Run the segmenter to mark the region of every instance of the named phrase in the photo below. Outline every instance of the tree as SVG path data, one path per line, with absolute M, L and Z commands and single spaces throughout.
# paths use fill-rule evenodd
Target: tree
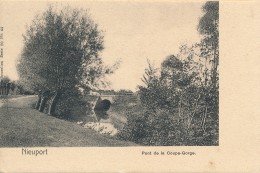
M 42 14 L 35 17 L 32 23 L 27 29 L 26 33 L 24 36 L 24 47 L 18 65 L 18 70 L 21 82 L 27 87 L 38 93 L 39 99 L 36 108 L 42 111 L 46 104 L 46 100 L 50 99 L 50 105 L 48 109 L 48 114 L 54 114 L 56 106 L 62 95 L 68 90 L 74 89 L 76 87 L 89 88 L 93 85 L 97 85 L 98 81 L 106 74 L 112 73 L 113 69 L 104 66 L 103 62 L 99 54 L 103 49 L 103 39 L 102 32 L 98 30 L 98 27 L 90 17 L 87 11 L 85 10 L 72 9 L 68 7 L 61 10 L 56 10 L 51 6 Z
M 151 84 L 153 80 L 155 80 L 157 78 L 156 74 L 158 70 L 158 69 L 155 68 L 154 65 L 153 66 L 148 58 L 147 60 L 148 66 L 149 67 L 145 69 L 145 73 L 141 79 L 144 84 L 145 84 L 148 88 L 150 83 Z
M 205 58 L 209 63 L 211 67 L 211 79 L 213 90 L 214 92 L 217 88 L 218 86 L 218 75 L 219 55 L 219 2 L 217 1 L 209 1 L 205 3 L 206 4 L 202 7 L 204 14 L 201 18 L 200 18 L 198 27 L 198 31 L 203 35 L 203 39 L 202 39 L 200 44 L 201 50 L 201 56 Z
M 160 88 L 159 76 L 157 75 L 158 69 L 154 67 L 154 65 L 147 59 L 148 66 L 145 70 L 145 74 L 143 75 L 141 79 L 144 84 L 144 86 L 138 86 L 139 90 L 139 94 L 141 101 L 142 99 L 142 104 L 150 109 L 154 109 L 157 104 L 158 96 L 158 94 L 156 90 Z M 162 96 L 161 94 L 160 96 Z
M 11 79 L 9 77 L 5 76 L 1 79 L 0 80 L 1 82 L 6 84 L 11 82 Z
M 123 139 L 127 138 L 138 143 L 149 145 L 218 145 L 218 61 L 219 57 L 218 48 L 218 2 L 206 2 L 202 9 L 205 13 L 199 22 L 198 29 L 203 38 L 199 44 L 193 44 L 190 48 L 186 45 L 181 45 L 179 53 L 175 56 L 173 55 L 167 56 L 161 65 L 160 74 L 156 75 L 149 61 L 148 66 L 142 79 L 146 86 L 139 86 L 139 94 L 142 105 L 145 112 L 137 116 L 134 114 L 128 116 L 128 123 L 120 134 Z M 141 136 L 138 134 L 145 134 Z
M 219 86 L 218 72 L 219 58 L 219 2 L 217 1 L 207 1 L 202 8 L 204 15 L 200 18 L 198 26 L 198 30 L 203 37 L 201 41 L 198 45 L 200 48 L 200 56 L 205 59 L 205 63 L 206 69 L 204 74 L 205 74 L 207 80 L 205 82 L 204 89 L 205 100 L 206 104 L 206 108 L 210 108 L 213 113 L 216 120 L 217 121 L 218 121 L 218 117 L 219 91 L 218 92 Z M 205 85 L 207 81 L 209 85 Z
M 0 80 L 0 95 L 8 95 L 9 93 L 9 91 L 11 87 L 11 81 L 9 77 L 5 76 L 1 79 Z

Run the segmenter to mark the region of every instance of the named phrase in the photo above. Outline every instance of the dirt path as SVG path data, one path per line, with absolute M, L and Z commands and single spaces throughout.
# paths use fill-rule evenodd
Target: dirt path
M 14 106 L 13 104 L 18 103 L 22 105 L 18 106 L 20 105 L 15 105 L 15 106 L 22 107 L 26 107 L 26 106 L 28 107 L 29 105 L 23 105 L 24 102 L 22 101 L 18 101 L 21 100 L 29 98 L 35 98 L 38 96 L 30 95 L 28 96 L 22 96 L 14 98 L 6 98 L 8 99 L 4 98 L 0 98 L 0 107 L 3 107 L 4 105 L 9 106 Z

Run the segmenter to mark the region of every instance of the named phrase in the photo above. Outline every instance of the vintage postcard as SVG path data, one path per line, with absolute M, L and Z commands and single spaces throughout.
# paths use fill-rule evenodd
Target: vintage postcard
M 259 4 L 255 1 L 156 1 L 152 0 L 140 1 L 23 1 L 6 1 L 0 0 L 0 172 L 6 173 L 13 172 L 134 172 L 233 172 L 260 173 L 260 163 L 259 96 L 260 92 L 259 77 L 259 35 L 260 27 Z

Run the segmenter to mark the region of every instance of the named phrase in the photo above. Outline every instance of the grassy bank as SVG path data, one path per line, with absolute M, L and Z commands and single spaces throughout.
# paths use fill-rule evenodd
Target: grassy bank
M 4 105 L 0 108 L 0 120 L 1 124 L 0 129 L 0 147 L 38 147 L 42 146 L 57 147 L 74 147 L 97 146 L 135 146 L 136 144 L 130 142 L 120 141 L 108 136 L 98 134 L 92 130 L 83 128 L 83 127 L 71 122 L 63 120 L 41 113 L 36 110 L 31 109 L 30 104 L 38 98 L 34 97 L 30 97 L 26 98 L 25 97 L 14 99 L 9 101 L 8 106 Z

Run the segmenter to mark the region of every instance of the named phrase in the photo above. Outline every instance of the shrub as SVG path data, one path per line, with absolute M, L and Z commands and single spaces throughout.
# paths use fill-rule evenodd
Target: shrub
M 172 114 L 166 109 L 162 109 L 155 112 L 147 110 L 144 114 L 134 114 L 128 115 L 128 121 L 124 128 L 119 132 L 118 137 L 123 140 L 129 140 L 142 145 L 165 146 L 203 146 L 218 145 L 218 129 L 217 131 L 218 124 L 212 121 L 207 123 L 210 124 L 204 132 L 199 123 L 193 126 L 188 131 L 186 126 L 185 121 L 178 122 L 176 116 Z
M 192 65 L 190 61 L 182 60 L 174 56 L 170 56 L 162 63 L 160 75 L 156 71 L 148 61 L 149 67 L 145 72 L 143 79 L 145 86 L 139 86 L 139 94 L 142 105 L 147 111 L 138 115 L 133 114 L 128 117 L 128 121 L 123 130 L 119 135 L 120 138 L 133 141 L 140 144 L 147 145 L 218 145 L 218 88 L 212 87 L 211 83 L 207 84 L 203 83 L 201 77 L 198 72 L 193 71 Z

